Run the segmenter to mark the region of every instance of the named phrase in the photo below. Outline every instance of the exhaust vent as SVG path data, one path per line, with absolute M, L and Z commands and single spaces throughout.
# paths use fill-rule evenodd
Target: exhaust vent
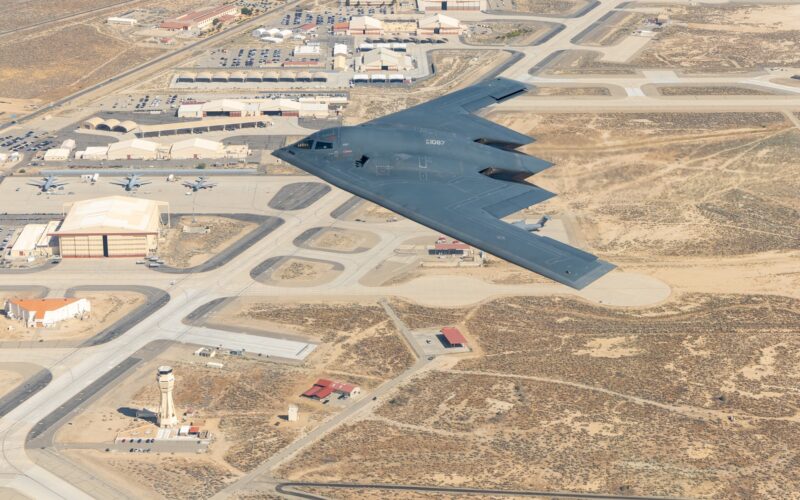
M 530 184 L 524 180 L 532 175 L 532 172 L 510 170 L 494 167 L 490 167 L 480 171 L 481 174 L 491 178 L 508 182 L 512 182 L 524 184 Z

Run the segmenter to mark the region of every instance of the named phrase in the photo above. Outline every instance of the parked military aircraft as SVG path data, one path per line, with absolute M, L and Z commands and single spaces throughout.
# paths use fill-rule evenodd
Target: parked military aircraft
M 53 175 L 48 175 L 47 177 L 43 177 L 40 182 L 32 182 L 28 184 L 40 188 L 42 192 L 48 192 L 59 187 L 63 186 L 67 184 L 66 182 L 58 182 L 56 177 Z
M 194 182 L 187 181 L 183 182 L 183 186 L 190 188 L 194 192 L 204 189 L 209 189 L 217 186 L 217 183 L 208 182 L 207 177 L 203 176 L 199 176 Z
M 126 191 L 131 191 L 141 186 L 152 183 L 150 182 L 143 182 L 138 174 L 128 174 L 123 180 L 119 181 L 111 181 L 111 183 L 116 185 L 123 186 Z
M 538 231 L 544 227 L 546 223 L 550 220 L 550 216 L 545 215 L 540 218 L 538 222 L 531 224 L 526 223 L 524 220 L 516 221 L 511 224 L 515 226 L 521 228 L 530 232 Z
M 528 90 L 522 83 L 506 79 L 494 79 L 450 94 L 420 105 L 356 126 L 323 129 L 289 146 L 274 151 L 274 155 L 341 188 L 461 241 L 574 288 L 583 288 L 615 267 L 590 254 L 547 237 L 536 235 L 523 228 L 500 219 L 555 195 L 528 182 L 527 178 L 551 166 L 550 162 L 516 151 L 518 147 L 534 141 L 529 137 L 472 114 L 479 109 L 511 98 Z

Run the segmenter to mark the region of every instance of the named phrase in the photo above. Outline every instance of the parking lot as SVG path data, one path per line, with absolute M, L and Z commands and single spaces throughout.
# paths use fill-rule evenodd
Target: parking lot
M 31 130 L 22 135 L 8 135 L 0 138 L 0 147 L 3 150 L 18 152 L 21 154 L 27 153 L 34 154 L 58 146 L 55 140 L 57 136 L 50 134 L 38 133 Z
M 344 6 L 334 10 L 327 10 L 323 12 L 316 12 L 297 8 L 293 13 L 286 13 L 281 21 L 281 26 L 296 26 L 304 24 L 313 23 L 320 27 L 326 26 L 331 31 L 333 24 L 350 20 L 354 16 L 372 15 L 381 14 L 383 15 L 396 13 L 393 6 L 383 6 L 377 7 L 368 7 Z

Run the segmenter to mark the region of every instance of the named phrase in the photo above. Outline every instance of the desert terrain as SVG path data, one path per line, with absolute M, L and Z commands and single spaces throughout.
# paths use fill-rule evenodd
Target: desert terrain
M 263 283 L 280 286 L 299 287 L 317 286 L 331 281 L 336 277 L 341 274 L 343 267 L 336 262 L 298 257 L 285 257 L 254 279 Z
M 500 50 L 451 50 L 443 49 L 430 52 L 431 61 L 436 67 L 436 73 L 423 81 L 421 86 L 380 88 L 361 87 L 352 89 L 350 93 L 350 101 L 343 115 L 345 125 L 353 125 L 407 108 L 476 82 L 488 72 L 508 59 L 510 53 Z
M 201 264 L 231 245 L 255 228 L 257 224 L 227 217 L 203 215 L 201 216 L 182 216 L 178 221 L 174 221 L 173 226 L 166 231 L 166 240 L 160 244 L 160 252 L 166 264 L 173 267 L 186 268 Z M 207 228 L 208 233 L 198 232 L 183 232 L 186 226 L 196 228 Z
M 500 46 L 509 45 L 527 45 L 533 43 L 538 39 L 553 29 L 553 25 L 545 23 L 531 22 L 499 22 L 484 22 L 470 26 L 469 30 L 464 37 L 465 41 L 470 44 L 483 45 L 496 45 Z
M 407 347 L 382 307 L 372 300 L 349 300 L 342 298 L 322 300 L 308 299 L 283 300 L 254 297 L 242 297 L 228 303 L 213 314 L 208 324 L 299 335 L 307 339 L 322 342 L 309 358 L 310 365 L 337 375 L 357 379 L 362 386 L 369 388 L 398 374 L 412 364 L 413 358 Z
M 558 17 L 567 16 L 576 12 L 590 4 L 590 0 L 512 0 L 510 3 L 511 8 L 509 10 L 521 13 L 537 15 Z M 499 6 L 493 2 L 489 2 L 491 7 L 502 8 L 509 5 L 502 1 Z
M 553 74 L 621 74 L 632 73 L 641 68 L 668 68 L 687 73 L 744 73 L 771 66 L 797 67 L 800 63 L 797 50 L 800 37 L 800 5 L 669 5 L 665 10 L 671 21 L 640 51 L 629 61 L 612 63 L 602 61 L 599 53 L 591 51 L 566 51 L 549 65 L 545 72 Z M 635 22 L 614 32 L 614 40 L 635 26 Z
M 571 299 L 525 297 L 495 300 L 466 309 L 435 309 L 400 303 L 392 304 L 408 325 L 417 328 L 463 322 L 471 338 L 476 338 L 482 353 L 451 359 L 400 388 L 373 413 L 315 444 L 279 471 L 290 479 L 333 481 L 354 477 L 370 482 L 585 491 L 715 498 L 780 496 L 781 490 L 797 488 L 792 457 L 800 402 L 793 390 L 800 376 L 796 366 L 800 304 L 796 299 L 768 296 L 689 294 L 664 306 L 630 311 L 587 305 Z M 360 459 L 332 462 L 329 457 L 345 455 Z
M 91 467 L 108 483 L 129 485 L 150 495 L 171 498 L 188 498 L 207 497 L 222 488 L 226 482 L 250 469 L 334 412 L 333 406 L 302 398 L 300 394 L 319 376 L 315 370 L 231 356 L 216 356 L 212 361 L 224 363 L 223 369 L 205 366 L 206 359 L 193 356 L 194 346 L 174 344 L 153 359 L 140 365 L 111 391 L 102 396 L 57 432 L 56 441 L 64 454 L 72 460 Z M 173 366 L 176 377 L 174 399 L 181 422 L 192 423 L 212 432 L 213 440 L 207 453 L 197 456 L 185 453 L 151 453 L 147 455 L 122 452 L 108 452 L 103 449 L 118 436 L 138 435 L 144 437 L 156 437 L 157 428 L 154 424 L 133 418 L 132 412 L 139 408 L 158 409 L 159 392 L 154 380 L 155 367 L 166 364 Z M 301 419 L 296 422 L 287 422 L 283 417 L 290 402 L 299 405 Z M 178 474 L 181 481 L 170 480 Z

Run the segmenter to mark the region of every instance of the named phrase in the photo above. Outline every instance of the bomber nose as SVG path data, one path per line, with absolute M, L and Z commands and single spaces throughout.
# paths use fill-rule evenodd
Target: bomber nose
M 272 155 L 280 159 L 285 160 L 291 156 L 293 156 L 295 153 L 292 151 L 290 145 L 273 151 Z

